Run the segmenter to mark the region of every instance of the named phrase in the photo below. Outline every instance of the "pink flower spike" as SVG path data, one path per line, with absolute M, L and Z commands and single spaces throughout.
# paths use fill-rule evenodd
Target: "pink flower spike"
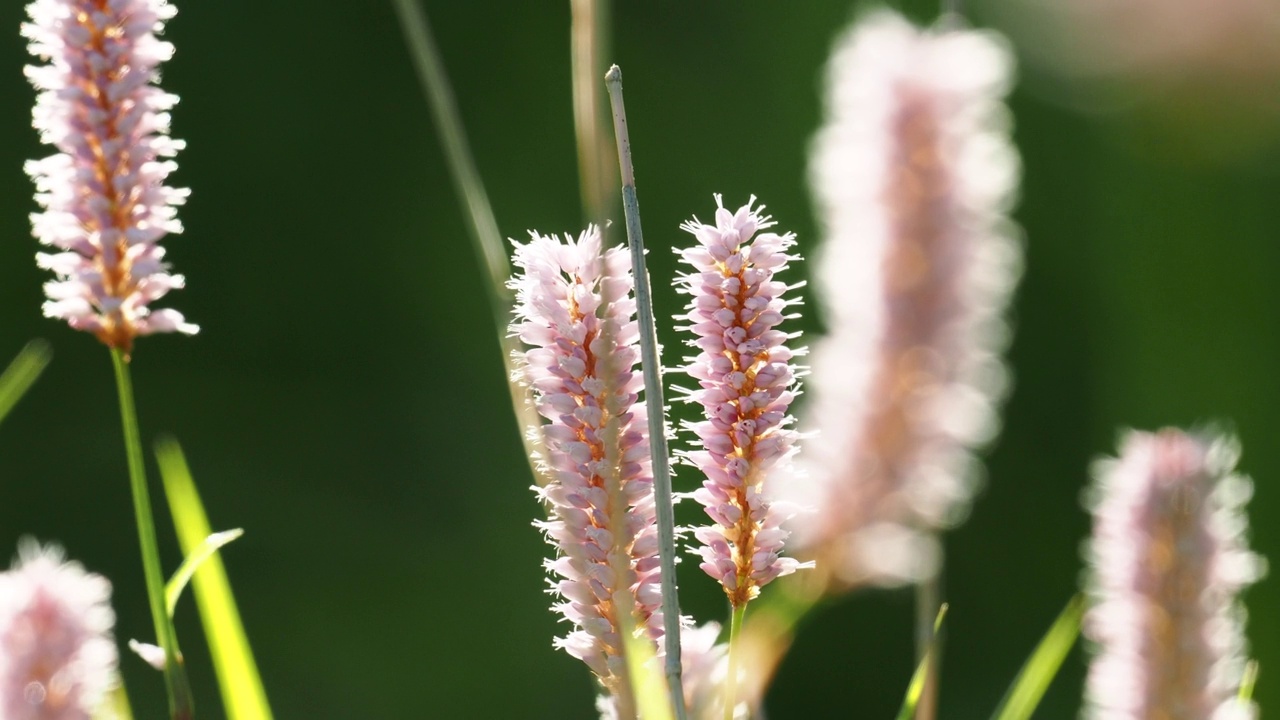
M 172 309 L 150 314 L 149 303 L 184 285 L 182 275 L 169 275 L 158 240 L 182 230 L 175 208 L 184 203 L 189 191 L 164 185 L 176 165 L 170 160 L 185 144 L 168 136 L 170 111 L 178 98 L 155 87 L 159 64 L 172 56 L 173 46 L 156 38 L 176 10 L 165 0 L 36 0 L 26 7 L 30 21 L 21 27 L 31 53 L 49 64 L 26 67 L 26 75 L 39 92 L 32 120 L 43 142 L 56 146 L 58 154 L 25 165 L 37 188 L 36 200 L 44 211 L 31 215 L 34 236 L 58 252 L 37 254 L 37 264 L 58 277 L 46 284 L 45 316 L 65 319 L 71 327 L 93 333 L 105 344 L 129 354 L 135 337 L 158 332 L 196 333 L 198 328 Z
M 703 570 L 722 584 L 734 608 L 740 607 L 759 594 L 759 589 L 776 577 L 794 572 L 800 565 L 794 560 L 780 556 L 787 533 L 778 526 L 791 516 L 772 505 L 767 480 L 773 467 L 793 454 L 795 437 L 787 411 L 797 392 L 792 350 L 785 345 L 790 336 L 777 329 L 792 302 L 783 298 L 789 286 L 774 279 L 774 273 L 785 270 L 795 257 L 786 253 L 795 243 L 794 235 L 763 232 L 776 224 L 753 207 L 755 197 L 735 212 L 725 209 L 718 194 L 714 226 L 693 220 L 681 226 L 697 238 L 697 244 L 678 253 L 694 271 L 681 277 L 680 290 L 692 298 L 684 315 L 695 338 L 687 343 L 701 352 L 690 360 L 685 372 L 699 382 L 699 390 L 688 391 L 688 400 L 702 404 L 707 418 L 688 427 L 699 439 L 702 449 L 683 454 L 686 461 L 701 470 L 707 479 L 694 496 L 715 524 L 696 529 Z
M 86 572 L 78 563 L 66 562 L 60 548 L 42 546 L 25 539 L 19 546 L 19 557 L 13 569 L 0 575 L 0 717 L 9 720 L 89 720 L 116 681 L 117 653 L 111 633 L 115 618 L 109 604 L 110 584 L 104 577 Z
M 1172 720 L 1219 720 L 1254 717 L 1257 710 L 1236 698 L 1245 667 L 1244 608 L 1237 598 L 1241 590 L 1261 576 L 1265 564 L 1247 548 L 1245 504 L 1253 492 L 1249 479 L 1233 474 L 1239 450 L 1234 438 L 1166 429 L 1155 433 L 1131 432 L 1122 438 L 1119 458 L 1097 463 L 1090 502 L 1095 525 L 1088 553 L 1091 565 L 1090 606 L 1084 621 L 1084 632 L 1096 645 L 1087 680 L 1088 719 L 1131 720 L 1160 717 Z
M 537 524 L 557 550 L 557 558 L 547 566 L 558 579 L 551 590 L 563 600 L 555 606 L 575 628 L 555 645 L 587 663 L 611 698 L 631 708 L 621 633 L 628 615 L 636 619 L 653 641 L 663 636 L 657 535 L 645 405 L 637 402 L 644 380 L 635 367 L 639 357 L 630 257 L 624 247 L 603 250 L 600 230 L 591 225 L 578 239 L 546 237 L 533 233 L 528 244 L 515 243 L 514 263 L 520 272 L 510 283 L 517 293 L 516 318 L 510 330 L 528 346 L 519 380 L 533 386 L 536 409 L 548 422 L 536 429 L 545 439 L 547 457 L 538 459 L 551 482 L 537 491 L 550 510 L 551 519 Z
M 811 361 L 810 400 L 801 413 L 800 428 L 818 436 L 807 446 L 791 499 L 817 514 L 796 531 L 795 545 L 816 558 L 838 588 L 868 583 L 890 585 L 925 580 L 937 570 L 934 533 L 964 519 L 977 480 L 973 450 L 994 438 L 998 425 L 996 410 L 1008 383 L 1001 355 L 1010 335 L 1001 315 L 1020 272 L 1021 250 L 1007 215 L 1019 177 L 1018 157 L 1008 135 L 1008 112 L 1002 101 L 1011 83 L 1012 55 L 1005 42 L 994 33 L 948 27 L 920 30 L 894 12 L 883 10 L 867 14 L 839 38 L 827 69 L 827 117 L 812 146 L 810 178 L 824 237 L 814 266 L 815 296 L 821 302 L 830 333 L 815 343 Z

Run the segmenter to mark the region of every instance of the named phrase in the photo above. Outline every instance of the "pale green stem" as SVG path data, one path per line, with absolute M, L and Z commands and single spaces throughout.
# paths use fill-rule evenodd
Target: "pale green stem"
M 604 228 L 617 200 L 616 186 L 610 179 L 615 171 L 606 130 L 608 114 L 603 91 L 598 81 L 605 68 L 603 58 L 608 54 L 609 0 L 570 0 L 572 18 L 571 31 L 571 61 L 573 104 L 583 210 L 588 221 Z
M 728 673 L 725 681 L 724 694 L 724 720 L 734 720 L 734 711 L 737 700 L 737 684 L 740 660 L 742 631 L 747 604 L 745 602 L 740 606 L 732 609 L 728 652 L 729 656 Z
M 148 599 L 158 643 L 165 653 L 166 660 L 164 674 L 169 696 L 170 715 L 175 720 L 191 720 L 194 715 L 189 684 L 180 658 L 175 630 L 165 608 L 164 582 L 153 515 L 148 487 L 128 361 L 121 350 L 113 348 L 111 352 L 115 373 L 134 508 L 140 543 Z
M 507 334 L 513 297 L 506 285 L 512 268 L 489 200 L 473 158 L 449 83 L 425 13 L 415 0 L 393 0 L 413 63 L 431 110 L 455 188 L 465 208 L 469 231 L 478 260 L 486 275 L 489 300 L 507 374 L 511 404 L 519 424 L 524 428 L 537 428 L 542 423 L 530 400 L 527 388 L 516 381 L 517 367 L 515 358 L 522 354 L 518 339 Z M 544 485 L 548 478 L 537 468 L 534 458 L 542 456 L 541 440 L 534 433 L 520 433 L 533 473 L 539 485 Z
M 622 180 L 622 194 L 627 233 L 634 275 L 649 433 L 659 545 L 665 651 L 665 672 L 676 720 L 686 720 L 681 674 L 680 619 L 675 562 L 674 519 L 661 372 L 649 279 L 645 263 L 645 254 L 623 98 L 620 68 L 614 64 L 605 77 L 610 98 Z
M 929 578 L 919 583 L 916 589 L 917 620 L 916 635 L 916 662 L 928 662 L 924 685 L 916 710 L 915 720 L 934 720 L 937 713 L 940 656 L 942 651 L 940 638 L 935 639 L 937 628 L 936 620 L 942 603 L 941 580 L 942 567 L 940 558 L 938 570 Z
M 33 340 L 26 345 L 0 376 L 0 421 L 7 415 L 36 380 L 50 361 L 52 352 L 48 343 L 43 340 Z

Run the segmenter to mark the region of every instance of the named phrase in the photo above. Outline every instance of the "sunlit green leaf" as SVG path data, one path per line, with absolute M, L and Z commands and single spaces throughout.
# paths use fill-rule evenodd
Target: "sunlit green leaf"
M 1068 603 L 1024 665 L 993 716 L 993 720 L 1029 720 L 1074 643 L 1079 633 L 1085 605 L 1084 597 L 1078 594 Z
M 209 645 L 228 720 L 269 720 L 273 717 L 221 558 L 216 552 L 208 555 L 195 572 L 192 583 L 205 634 Z M 183 552 L 190 557 L 211 535 L 208 519 L 180 446 L 172 439 L 163 439 L 157 444 L 156 452 L 172 516 Z
M 93 720 L 133 720 L 133 716 L 125 687 L 121 678 L 117 674 L 116 685 L 106 696 L 93 716 Z
M 216 552 L 222 547 L 243 535 L 243 529 L 234 529 L 211 534 L 198 546 L 188 554 L 186 558 L 168 582 L 165 589 L 166 609 L 171 619 L 174 617 L 176 606 L 182 592 L 197 569 Z
M 624 633 L 626 647 L 625 651 L 628 669 L 639 715 L 646 720 L 673 720 L 674 717 L 665 679 L 662 674 L 655 650 L 646 637 L 638 637 L 632 632 Z
M 912 720 L 916 713 L 916 709 L 925 686 L 936 649 L 940 630 L 948 609 L 948 605 L 942 604 L 935 619 L 933 636 L 910 681 L 903 703 L 897 716 L 897 720 Z
M 45 340 L 33 340 L 25 346 L 0 376 L 0 422 L 7 415 L 36 380 L 51 360 L 53 350 Z

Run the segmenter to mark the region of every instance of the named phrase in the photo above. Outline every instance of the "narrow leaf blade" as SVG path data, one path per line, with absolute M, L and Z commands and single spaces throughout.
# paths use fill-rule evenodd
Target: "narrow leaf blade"
M 948 609 L 948 605 L 944 604 L 940 606 L 938 614 L 935 619 L 933 637 L 911 678 L 903 703 L 897 716 L 897 720 L 911 720 L 915 717 L 916 709 L 923 691 L 937 646 L 939 632 Z
M 272 720 L 273 717 L 221 558 L 212 552 L 194 573 L 193 587 L 220 688 L 228 720 Z M 211 534 L 207 517 L 181 448 L 175 440 L 168 438 L 157 443 L 156 452 L 173 520 L 183 552 L 190 556 Z
M 1029 720 L 1068 653 L 1079 635 L 1086 601 L 1082 595 L 1075 595 L 1059 615 L 1022 668 L 993 716 L 993 720 Z
M 243 535 L 243 530 L 239 528 L 211 534 L 203 542 L 187 555 L 183 562 L 166 585 L 165 592 L 166 608 L 171 621 L 174 616 L 177 603 L 183 591 L 197 569 L 222 547 Z
M 26 345 L 0 376 L 0 422 L 7 415 L 37 379 L 51 360 L 52 352 L 50 345 L 45 340 L 33 340 Z

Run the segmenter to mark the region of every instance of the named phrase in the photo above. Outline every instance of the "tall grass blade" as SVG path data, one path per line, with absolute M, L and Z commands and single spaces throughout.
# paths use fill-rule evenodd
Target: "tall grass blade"
M 221 558 L 212 552 L 194 573 L 193 588 L 217 676 L 227 718 L 231 720 L 269 720 L 273 717 Z M 189 558 L 211 535 L 208 519 L 181 448 L 173 438 L 163 438 L 156 444 L 156 454 L 172 516 L 182 550 Z
M 36 380 L 50 361 L 52 356 L 52 349 L 46 341 L 38 339 L 28 343 L 0 376 L 0 421 L 2 421 Z
M 474 249 L 486 276 L 490 307 L 507 374 L 510 397 L 514 413 L 522 429 L 538 428 L 541 420 L 531 403 L 527 389 L 515 381 L 517 367 L 514 359 L 521 351 L 518 339 L 507 334 L 513 298 L 506 284 L 511 274 L 511 265 L 488 196 L 473 159 L 452 91 L 426 15 L 416 0 L 392 0 L 416 71 L 432 112 L 439 140 L 444 150 L 455 188 L 463 204 Z M 547 478 L 538 468 L 534 458 L 542 455 L 542 441 L 533 433 L 521 433 L 533 476 L 539 485 L 545 485 Z
M 628 241 L 632 262 L 640 339 L 645 398 L 648 414 L 649 435 L 661 569 L 664 622 L 665 673 L 675 715 L 680 720 L 686 720 L 681 673 L 680 619 L 675 566 L 675 530 L 661 371 L 649 278 L 646 268 L 643 237 L 629 136 L 626 121 L 621 72 L 617 65 L 612 65 L 605 79 L 610 101 L 622 183 L 622 194 Z
M 1029 720 L 1079 634 L 1085 606 L 1084 595 L 1075 595 L 1059 615 L 1024 665 L 993 716 L 993 720 Z
M 915 717 L 920 700 L 929 678 L 933 656 L 937 649 L 939 632 L 949 607 L 942 603 L 934 620 L 932 639 L 911 678 L 901 707 L 897 716 L 897 720 L 911 720 Z
M 93 720 L 133 720 L 133 715 L 123 680 L 117 677 L 117 684 L 109 693 L 93 716 Z

